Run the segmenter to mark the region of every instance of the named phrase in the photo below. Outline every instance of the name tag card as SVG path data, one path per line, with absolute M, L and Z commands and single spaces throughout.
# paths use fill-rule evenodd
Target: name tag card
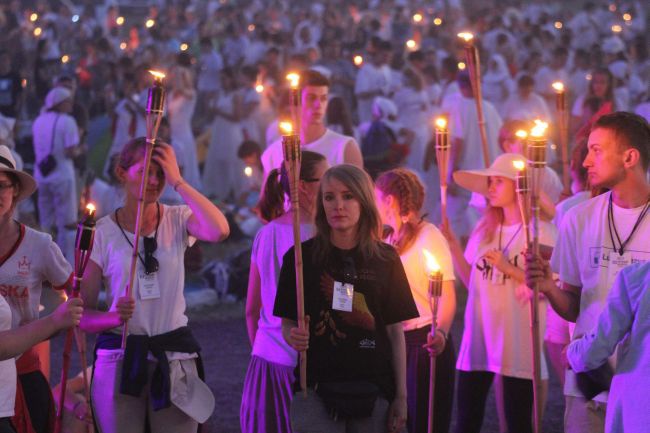
M 352 284 L 335 281 L 334 284 L 332 305 L 332 309 L 340 311 L 351 312 L 353 307 L 354 287 Z
M 615 251 L 611 251 L 609 256 L 608 277 L 608 286 L 611 287 L 614 283 L 616 277 L 621 270 L 632 263 L 632 256 L 630 252 L 625 253 L 621 256 Z
M 145 300 L 152 299 L 156 299 L 160 298 L 160 289 L 158 283 L 157 277 L 157 273 L 147 274 L 143 271 L 139 271 L 138 274 L 139 289 L 140 299 Z

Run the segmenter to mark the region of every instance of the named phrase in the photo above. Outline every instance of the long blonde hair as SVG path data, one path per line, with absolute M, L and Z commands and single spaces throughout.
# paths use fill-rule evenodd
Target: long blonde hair
M 372 258 L 385 259 L 387 249 L 382 240 L 382 228 L 380 215 L 376 206 L 372 180 L 366 172 L 355 166 L 347 164 L 343 164 L 332 167 L 326 171 L 321 180 L 321 186 L 318 194 L 315 221 L 317 232 L 315 239 L 314 260 L 318 262 L 326 262 L 333 248 L 330 237 L 331 233 L 331 228 L 328 222 L 323 204 L 323 185 L 331 179 L 335 179 L 344 184 L 359 203 L 360 211 L 357 234 L 358 240 L 358 247 L 364 260 Z
M 488 202 L 484 213 L 478 222 L 474 231 L 473 234 L 479 236 L 481 244 L 487 244 L 492 242 L 499 226 L 504 221 L 504 213 L 502 207 L 493 207 Z M 513 188 L 517 188 L 514 180 L 508 179 L 512 182 Z M 515 193 L 515 200 L 518 205 L 519 196 Z

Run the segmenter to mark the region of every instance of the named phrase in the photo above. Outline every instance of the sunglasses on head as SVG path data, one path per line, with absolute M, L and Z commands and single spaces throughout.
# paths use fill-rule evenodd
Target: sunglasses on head
M 148 275 L 157 272 L 159 269 L 159 263 L 157 259 L 153 254 L 157 249 L 157 241 L 155 237 L 143 237 L 144 255 L 144 261 L 145 273 Z

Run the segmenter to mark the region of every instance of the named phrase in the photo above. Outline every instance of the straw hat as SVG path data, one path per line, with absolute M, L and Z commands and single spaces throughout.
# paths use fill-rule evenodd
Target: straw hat
M 37 186 L 35 179 L 27 173 L 16 169 L 16 162 L 9 148 L 5 145 L 0 145 L 0 172 L 11 173 L 18 177 L 20 185 L 18 197 L 16 197 L 16 201 L 20 201 L 28 197 L 36 190 Z
M 465 189 L 487 196 L 488 194 L 488 177 L 493 176 L 498 176 L 507 178 L 515 181 L 518 172 L 514 165 L 514 161 L 526 161 L 522 155 L 514 153 L 506 153 L 497 157 L 489 168 L 477 170 L 461 170 L 453 173 L 453 178 L 456 183 Z

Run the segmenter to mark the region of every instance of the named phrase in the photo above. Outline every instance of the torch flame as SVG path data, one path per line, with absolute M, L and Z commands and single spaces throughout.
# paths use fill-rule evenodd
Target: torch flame
M 548 127 L 548 123 L 542 121 L 538 119 L 535 119 L 535 126 L 531 129 L 530 134 L 533 137 L 544 137 L 546 130 Z
M 287 74 L 286 78 L 290 83 L 290 87 L 293 89 L 297 89 L 299 85 L 300 77 L 301 76 L 297 73 L 294 72 Z
M 162 72 L 154 70 L 148 70 L 149 73 L 153 76 L 156 81 L 161 81 L 167 76 Z
M 528 133 L 524 130 L 517 130 L 515 134 L 516 137 L 520 139 L 525 139 L 528 137 Z
M 443 117 L 439 117 L 435 119 L 435 124 L 438 129 L 442 130 L 446 129 L 447 125 L 447 119 Z
M 440 272 L 441 269 L 434 255 L 426 249 L 423 249 L 422 251 L 425 258 L 427 271 L 432 274 L 435 273 Z
M 279 127 L 282 132 L 287 135 L 288 135 L 292 134 L 293 130 L 293 126 L 291 122 L 284 121 L 279 123 Z
M 411 50 L 416 48 L 417 44 L 414 39 L 410 39 L 406 41 L 406 47 Z
M 353 60 L 355 65 L 358 66 L 360 66 L 363 62 L 363 57 L 360 55 L 356 55 Z
M 417 13 L 413 15 L 413 21 L 417 23 L 422 22 L 423 18 L 422 14 L 418 13 Z
M 88 203 L 86 206 L 86 210 L 88 215 L 91 216 L 93 216 L 96 210 L 96 208 L 94 204 L 92 203 Z
M 522 160 L 514 160 L 513 163 L 514 168 L 519 171 L 523 171 L 525 169 L 526 165 L 524 161 Z
M 467 43 L 473 40 L 474 36 L 472 33 L 468 32 L 460 32 L 462 33 L 458 33 L 457 36 L 462 39 Z
M 264 86 L 261 84 L 257 84 L 255 88 L 255 89 L 257 93 L 262 93 L 264 90 Z
M 553 89 L 558 93 L 563 93 L 565 89 L 564 84 L 560 81 L 555 81 L 557 82 L 553 82 L 552 85 Z

